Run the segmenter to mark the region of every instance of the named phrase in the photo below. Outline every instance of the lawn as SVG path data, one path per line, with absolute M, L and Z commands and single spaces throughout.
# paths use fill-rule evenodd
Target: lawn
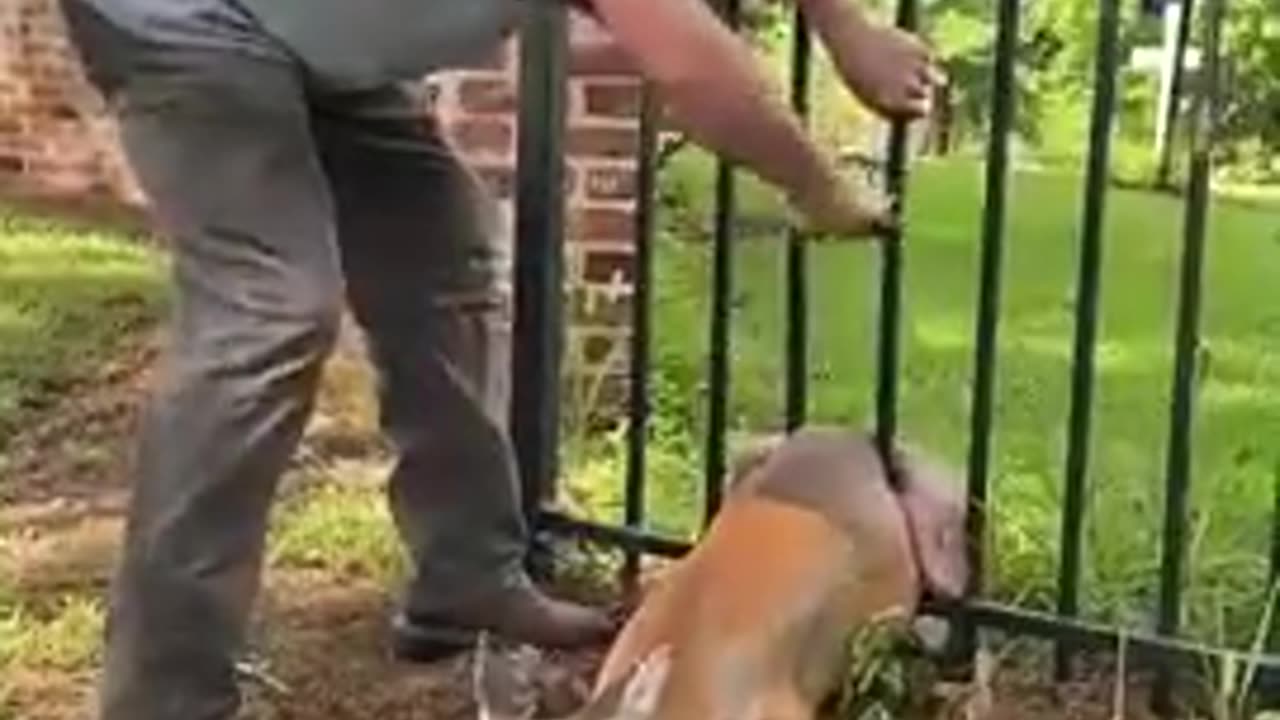
M 1242 638 L 1256 623 L 1265 588 L 1273 497 L 1280 479 L 1280 308 L 1274 285 L 1280 274 L 1280 207 L 1219 202 L 1212 213 L 1205 285 L 1203 368 L 1196 396 L 1199 412 L 1195 433 L 1192 622 L 1202 636 Z M 1115 190 L 1109 200 L 1089 507 L 1086 584 L 1089 615 L 1146 624 L 1155 597 L 1181 235 L 1181 206 L 1174 197 Z M 1023 172 L 1012 183 L 1002 316 L 992 506 L 996 554 L 990 570 L 994 593 L 1046 608 L 1053 600 L 1066 437 L 1081 180 L 1072 174 Z M 966 451 L 982 188 L 981 167 L 963 161 L 920 165 L 909 200 L 901 421 L 904 436 L 963 469 Z M 704 411 L 710 257 L 706 245 L 667 238 L 657 251 L 656 358 L 660 446 L 653 454 L 653 516 L 666 531 L 688 530 L 696 521 Z M 815 247 L 811 256 L 811 419 L 864 424 L 871 418 L 878 255 L 869 245 Z M 770 237 L 748 237 L 736 248 L 731 410 L 735 431 L 777 427 L 782 413 L 784 366 L 784 249 Z M 672 169 L 675 184 L 710 188 L 706 167 L 687 162 Z M 769 212 L 759 187 L 748 186 L 743 195 L 747 214 Z M 708 198 L 683 195 L 685 207 L 706 218 Z M 689 236 L 688 227 L 668 234 Z
M 76 382 L 85 379 L 120 349 L 119 343 L 130 331 L 149 324 L 158 316 L 163 300 L 163 280 L 160 256 L 121 233 L 83 229 L 67 224 L 35 219 L 0 206 L 0 452 L 26 412 L 41 408 Z
M 159 253 L 124 233 L 44 220 L 0 205 L 0 498 L 0 610 L 0 718 L 34 716 L 22 707 L 24 693 L 48 696 L 48 707 L 58 706 L 56 678 L 75 677 L 95 661 L 102 620 L 99 572 L 82 569 L 78 563 L 98 553 L 79 549 L 98 546 L 84 540 L 97 538 L 102 520 L 66 510 L 73 520 L 62 519 L 65 534 L 46 533 L 34 519 L 42 515 L 9 499 L 44 490 L 49 475 L 56 484 L 74 485 L 73 475 L 85 475 L 82 485 L 106 492 L 119 485 L 109 470 L 124 463 L 108 459 L 112 445 L 125 442 L 123 436 L 103 443 L 101 426 L 115 421 L 86 399 L 95 397 L 104 370 L 153 326 L 164 306 L 163 262 Z M 57 452 L 21 452 L 15 448 L 21 430 L 60 427 L 46 447 Z M 76 504 L 70 499 L 62 507 L 71 508 Z

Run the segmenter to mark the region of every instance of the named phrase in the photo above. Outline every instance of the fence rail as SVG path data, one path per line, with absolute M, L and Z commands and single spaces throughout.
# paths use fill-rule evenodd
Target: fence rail
M 1087 505 L 1107 190 L 1119 66 L 1120 0 L 1099 0 L 1094 88 L 1081 220 L 1061 534 L 1055 613 L 1037 613 L 983 599 L 984 542 L 990 473 L 1010 167 L 1009 145 L 1017 112 L 1015 96 L 1021 1 L 998 0 L 980 243 L 967 471 L 973 599 L 958 606 L 931 608 L 958 619 L 961 656 L 974 652 L 978 630 L 987 629 L 1045 638 L 1056 643 L 1055 679 L 1069 679 L 1074 653 L 1087 648 L 1108 649 L 1125 640 L 1133 655 L 1159 669 L 1156 702 L 1167 715 L 1175 670 L 1214 660 L 1247 660 L 1256 666 L 1256 695 L 1269 703 L 1280 699 L 1280 656 L 1248 657 L 1236 651 L 1179 639 L 1184 590 L 1194 402 L 1211 161 L 1221 72 L 1221 28 L 1227 0 L 1201 1 L 1205 72 L 1194 96 L 1174 360 L 1165 467 L 1165 501 L 1155 632 L 1145 633 L 1080 620 L 1084 533 Z M 688 544 L 646 532 L 647 439 L 650 421 L 651 310 L 658 115 L 655 100 L 646 87 L 641 104 L 630 363 L 624 522 L 620 527 L 593 523 L 543 507 L 554 494 L 557 473 L 558 361 L 563 324 L 560 293 L 563 210 L 553 189 L 561 187 L 566 36 L 565 12 L 545 2 L 530 18 L 522 48 L 522 117 L 519 136 L 516 353 L 512 426 L 533 518 L 544 533 L 573 536 L 624 550 L 629 573 L 643 554 L 679 556 Z M 716 169 L 708 364 L 707 429 L 704 450 L 704 522 L 710 520 L 722 501 L 730 377 L 734 226 L 737 195 L 734 167 L 722 158 Z M 911 231 L 900 222 L 881 241 L 875 418 L 877 443 L 886 451 L 898 433 L 900 340 L 904 262 L 901 240 Z M 808 414 L 809 296 L 806 237 L 792 228 L 787 231 L 784 416 L 788 430 L 805 423 Z M 802 10 L 795 11 L 790 100 L 801 119 L 810 115 L 811 38 Z M 909 185 L 908 128 L 897 122 L 889 134 L 884 180 L 899 218 Z M 1270 577 L 1280 577 L 1280 478 L 1278 474 Z M 918 0 L 899 0 L 896 24 L 912 30 L 920 20 Z M 736 28 L 741 17 L 739 0 L 721 0 L 718 7 L 725 22 Z

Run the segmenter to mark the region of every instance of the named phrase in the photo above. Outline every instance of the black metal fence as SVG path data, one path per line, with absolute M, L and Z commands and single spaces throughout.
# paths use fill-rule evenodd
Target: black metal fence
M 1280 696 L 1280 656 L 1248 657 L 1242 652 L 1179 640 L 1188 538 L 1191 442 L 1212 145 L 1222 72 L 1220 39 L 1226 0 L 1206 0 L 1202 8 L 1204 73 L 1194 98 L 1183 222 L 1184 234 L 1165 469 L 1166 499 L 1155 633 L 1092 624 L 1080 619 L 1083 543 L 1094 390 L 1104 223 L 1119 66 L 1120 0 L 1099 0 L 1095 76 L 1081 231 L 1056 613 L 1038 613 L 983 599 L 983 542 L 989 485 L 993 408 L 998 376 L 998 339 L 1010 161 L 1009 144 L 1015 117 L 1016 52 L 1019 44 L 1020 0 L 997 0 L 995 49 L 985 180 L 967 470 L 973 579 L 972 598 L 960 607 L 935 608 L 957 619 L 962 657 L 973 650 L 980 629 L 1040 637 L 1057 643 L 1056 679 L 1068 678 L 1073 654 L 1087 648 L 1110 650 L 1124 638 L 1132 658 L 1159 669 L 1156 698 L 1169 698 L 1173 670 L 1234 658 L 1252 666 L 1256 695 L 1268 701 Z M 646 441 L 650 416 L 649 379 L 657 110 L 647 90 L 642 104 L 638 180 L 624 524 L 610 527 L 548 510 L 543 502 L 554 495 L 557 470 L 560 351 L 564 326 L 561 311 L 563 208 L 557 188 L 562 186 L 568 25 L 562 8 L 547 3 L 530 17 L 522 45 L 522 106 L 517 197 L 517 346 L 512 424 L 531 514 L 540 529 L 603 543 L 626 551 L 631 569 L 639 553 L 676 556 L 688 549 L 683 542 L 643 532 L 645 521 Z M 716 174 L 707 418 L 704 476 L 705 518 L 709 519 L 721 504 L 730 367 L 730 326 L 736 186 L 733 166 L 721 159 Z M 903 268 L 902 237 L 886 237 L 880 244 L 880 297 L 875 404 L 877 441 L 886 448 L 898 432 L 899 344 Z M 787 241 L 785 417 L 789 429 L 807 419 L 809 341 L 805 237 L 792 230 Z M 791 102 L 802 118 L 809 114 L 810 38 L 802 11 L 796 10 Z M 899 214 L 908 185 L 908 129 L 895 123 L 889 136 L 884 177 Z M 919 0 L 900 0 L 895 18 L 900 27 L 916 28 Z M 721 0 L 722 19 L 736 28 L 740 19 L 740 0 Z M 1280 573 L 1280 525 L 1277 521 L 1271 578 Z M 910 232 L 901 224 L 895 235 Z

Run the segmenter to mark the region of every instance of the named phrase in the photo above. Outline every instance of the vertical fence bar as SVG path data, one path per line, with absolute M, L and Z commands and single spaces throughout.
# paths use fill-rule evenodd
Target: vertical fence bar
M 970 422 L 970 444 L 968 458 L 968 487 L 969 505 L 967 519 L 968 548 L 971 571 L 969 593 L 976 598 L 983 590 L 984 542 L 996 381 L 998 337 L 1007 210 L 1009 163 L 1009 140 L 1015 119 L 1017 103 L 1015 77 L 1020 20 L 1020 0 L 1001 0 L 998 8 L 996 50 L 985 182 L 985 192 L 974 359 L 973 395 Z M 970 661 L 976 646 L 976 633 L 971 623 L 962 623 L 961 650 Z
M 899 221 L 885 235 L 881 244 L 882 258 L 876 400 L 876 440 L 881 456 L 889 458 L 897 432 L 898 414 L 900 337 L 903 263 L 902 241 L 905 234 L 903 223 L 908 175 L 909 125 L 902 121 L 893 121 L 887 149 L 886 188 L 892 200 L 892 214 Z M 918 0 L 898 0 L 895 22 L 897 26 L 908 31 L 915 31 L 918 26 L 919 12 Z
M 1273 472 L 1273 491 L 1274 497 L 1270 562 L 1270 579 L 1273 584 L 1280 580 L 1280 462 Z
M 1273 472 L 1273 488 L 1274 502 L 1272 514 L 1272 530 L 1267 602 L 1276 602 L 1275 590 L 1280 580 L 1280 462 Z M 1272 621 L 1268 637 L 1268 649 L 1272 652 L 1280 651 L 1280 608 L 1274 608 L 1272 614 Z
M 520 45 L 520 109 L 518 123 L 515 267 L 515 304 L 511 418 L 512 437 L 522 478 L 523 504 L 534 528 L 541 503 L 554 496 L 557 470 L 560 393 L 559 370 L 562 346 L 563 316 L 561 289 L 563 271 L 562 242 L 565 210 L 560 200 L 565 170 L 563 156 L 567 55 L 567 17 L 563 8 L 540 2 L 527 15 Z M 536 533 L 529 558 L 536 571 L 545 570 L 549 558 Z
M 642 86 L 636 182 L 636 210 L 634 234 L 634 275 L 631 314 L 629 385 L 624 521 L 628 528 L 640 530 L 645 518 L 645 484 L 647 465 L 647 442 L 650 411 L 649 381 L 651 336 L 652 248 L 654 229 L 654 196 L 656 180 L 657 110 L 651 89 L 647 84 Z M 624 579 L 629 582 L 637 576 L 639 553 L 628 551 L 624 568 Z
M 714 220 L 712 298 L 710 328 L 708 427 L 705 452 L 705 471 L 704 522 L 709 522 L 720 506 L 723 494 L 723 478 L 725 470 L 725 435 L 727 427 L 728 398 L 730 378 L 729 365 L 731 334 L 730 319 L 733 289 L 732 245 L 736 212 L 736 181 L 733 164 L 721 156 L 717 164 Z M 724 21 L 736 32 L 740 19 L 740 0 L 723 0 L 720 7 Z
M 1101 0 L 1097 28 L 1098 35 L 1095 62 L 1095 77 L 1088 163 L 1085 181 L 1082 238 L 1079 259 L 1075 334 L 1062 527 L 1057 610 L 1063 617 L 1074 618 L 1078 616 L 1083 553 L 1086 485 L 1089 466 L 1102 255 L 1102 246 L 1119 54 L 1119 0 Z M 1069 677 L 1072 646 L 1063 641 L 1057 647 L 1055 676 L 1060 683 Z
M 1157 622 L 1157 632 L 1167 637 L 1179 631 L 1182 609 L 1182 586 L 1185 574 L 1196 380 L 1200 339 L 1200 320 L 1205 240 L 1207 231 L 1212 147 L 1215 136 L 1220 64 L 1219 43 L 1223 9 L 1223 0 L 1208 0 L 1205 6 L 1207 16 L 1204 35 L 1205 80 L 1196 96 L 1191 128 L 1190 163 L 1184 219 L 1183 253 L 1181 263 L 1178 318 L 1175 339 L 1175 362 L 1172 380 L 1168 449 L 1166 459 L 1166 490 Z M 1171 711 L 1172 674 L 1166 666 L 1158 676 L 1154 694 L 1157 711 L 1168 717 Z
M 787 371 L 785 407 L 786 428 L 793 431 L 806 420 L 808 405 L 808 323 L 807 250 L 804 235 L 794 226 L 788 230 L 787 257 Z M 798 5 L 793 20 L 793 52 L 791 60 L 791 101 L 793 109 L 802 120 L 808 118 L 810 102 L 809 92 L 812 38 L 804 12 Z

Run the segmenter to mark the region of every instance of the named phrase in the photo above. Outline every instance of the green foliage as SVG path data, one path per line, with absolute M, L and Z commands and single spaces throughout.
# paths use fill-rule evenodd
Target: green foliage
M 1098 4 L 1064 0 L 1046 0 L 1042 2 L 1024 3 L 1016 71 L 1018 130 L 1023 139 L 1044 150 L 1051 159 L 1078 156 L 1087 139 L 1088 110 L 1095 75 L 1093 66 L 1097 45 Z M 995 5 L 964 0 L 938 0 L 931 9 L 929 36 L 938 47 L 960 89 L 960 111 L 971 127 L 984 126 L 992 99 L 991 73 L 994 66 Z M 1150 41 L 1150 24 L 1144 24 L 1131 3 L 1124 3 L 1119 31 L 1122 59 L 1138 41 Z M 1122 107 L 1124 118 L 1140 118 L 1154 107 L 1154 97 L 1137 106 L 1131 101 Z M 1121 77 L 1122 95 L 1130 77 Z
M 1231 69 L 1231 81 L 1224 108 L 1223 131 L 1230 144 L 1227 159 L 1249 170 L 1247 176 L 1261 180 L 1274 180 L 1280 176 L 1280 0 L 1234 0 L 1230 3 L 1225 38 L 1228 62 Z
M 36 220 L 9 212 L 0 205 L 0 447 L 25 410 L 39 407 L 93 370 L 117 351 L 121 340 L 156 320 L 164 301 L 162 265 L 158 255 L 118 234 L 78 230 L 59 223 Z
M 1023 3 L 1015 78 L 1017 97 L 1016 127 L 1019 137 L 1040 161 L 1076 168 L 1085 154 L 1097 48 L 1099 3 L 1076 0 L 1041 0 Z M 1280 26 L 1280 0 L 1242 0 L 1228 4 L 1225 55 L 1232 70 L 1224 111 L 1222 163 L 1227 176 L 1244 181 L 1271 181 L 1280 175 Z M 985 136 L 991 106 L 997 3 L 974 0 L 925 0 L 921 14 L 921 31 L 936 51 L 952 83 L 953 135 L 963 143 L 980 142 Z M 1121 58 L 1115 175 L 1128 182 L 1148 182 L 1154 175 L 1154 122 L 1157 80 L 1152 74 L 1132 72 L 1127 62 L 1134 47 L 1161 45 L 1163 20 L 1142 13 L 1136 2 L 1122 1 L 1119 33 Z M 849 96 L 819 56 L 814 84 L 815 130 L 828 145 L 848 145 L 866 131 L 870 119 Z M 779 4 L 762 4 L 750 13 L 748 26 L 767 55 L 779 82 L 789 77 L 791 15 Z M 1197 2 L 1198 26 L 1191 45 L 1201 46 L 1205 3 Z M 883 16 L 890 15 L 892 2 L 869 3 Z M 1197 79 L 1192 72 L 1185 87 L 1188 93 L 1197 91 Z
M 938 713 L 928 711 L 930 688 L 937 679 L 930 663 L 923 657 L 906 627 L 897 617 L 884 620 L 875 620 L 851 633 L 845 644 L 845 671 L 835 699 L 835 717 L 862 720 L 937 717 Z
M 648 528 L 669 537 L 692 539 L 701 525 L 703 490 L 700 459 L 702 454 L 696 438 L 690 431 L 693 419 L 700 411 L 697 393 L 689 390 L 697 385 L 683 358 L 660 353 L 655 358 L 651 392 L 652 417 L 648 429 L 646 503 L 650 510 Z M 594 520 L 617 524 L 623 520 L 627 455 L 625 425 L 605 433 L 573 435 L 564 453 L 565 474 L 564 501 L 577 513 Z

